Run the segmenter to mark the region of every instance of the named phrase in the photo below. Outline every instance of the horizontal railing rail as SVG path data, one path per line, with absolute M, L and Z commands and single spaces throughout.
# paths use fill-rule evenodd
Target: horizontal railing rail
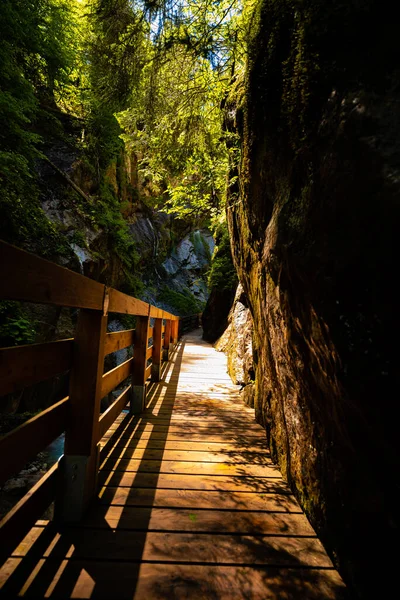
M 179 317 L 32 254 L 0 241 L 0 300 L 12 300 L 79 309 L 75 338 L 71 339 L 0 349 L 0 406 L 5 395 L 65 373 L 69 373 L 69 395 L 7 434 L 0 438 L 0 485 L 19 472 L 24 465 L 65 431 L 65 444 L 64 455 L 10 512 L 0 523 L 0 547 L 5 554 L 17 544 L 23 536 L 55 499 L 55 516 L 62 521 L 78 521 L 96 492 L 100 440 L 128 404 L 132 413 L 139 413 L 145 408 L 146 382 L 159 380 L 162 361 L 168 360 L 171 347 L 178 341 Z M 136 316 L 136 328 L 108 334 L 107 324 L 109 312 Z M 125 348 L 132 348 L 132 357 L 104 374 L 104 356 Z M 100 413 L 100 401 L 116 388 L 122 388 L 105 412 Z

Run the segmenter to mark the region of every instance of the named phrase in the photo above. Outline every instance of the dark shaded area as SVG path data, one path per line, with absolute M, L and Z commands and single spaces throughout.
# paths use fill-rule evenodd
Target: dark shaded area
M 303 3 L 264 0 L 255 20 L 246 82 L 237 103 L 236 127 L 242 141 L 240 203 L 235 196 L 229 201 L 228 219 L 235 250 L 235 262 L 249 302 L 255 325 L 256 417 L 266 428 L 271 452 L 279 462 L 312 521 L 335 556 L 345 578 L 360 598 L 390 597 L 390 584 L 396 585 L 392 559 L 383 549 L 397 543 L 399 488 L 396 478 L 400 465 L 397 430 L 399 377 L 398 364 L 399 313 L 394 289 L 398 260 L 397 231 L 399 219 L 400 129 L 399 61 L 398 35 L 390 3 L 309 0 Z
M 212 343 L 218 339 L 226 329 L 228 322 L 228 316 L 234 300 L 235 294 L 235 289 L 227 289 L 213 288 L 211 292 L 202 316 L 203 338 Z

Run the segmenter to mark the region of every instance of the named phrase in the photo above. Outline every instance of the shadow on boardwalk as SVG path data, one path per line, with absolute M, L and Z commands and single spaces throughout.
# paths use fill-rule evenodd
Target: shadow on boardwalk
M 212 599 L 337 600 L 345 598 L 344 586 L 339 576 L 316 546 L 315 532 L 293 534 L 287 525 L 286 517 L 293 519 L 303 517 L 290 492 L 266 454 L 262 435 L 253 438 L 244 423 L 242 432 L 237 430 L 238 416 L 229 413 L 229 402 L 226 409 L 217 405 L 209 410 L 216 419 L 208 424 L 202 421 L 201 436 L 205 441 L 217 439 L 222 429 L 225 442 L 239 448 L 224 451 L 224 465 L 235 469 L 232 475 L 199 476 L 194 473 L 165 473 L 162 469 L 169 433 L 173 428 L 172 416 L 177 402 L 184 407 L 184 395 L 177 398 L 177 389 L 185 347 L 185 340 L 178 345 L 171 361 L 165 367 L 162 382 L 150 389 L 146 412 L 139 418 L 124 417 L 103 447 L 100 480 L 102 489 L 98 503 L 92 507 L 83 523 L 76 527 L 63 528 L 54 523 L 40 525 L 34 529 L 12 558 L 2 567 L 8 575 L 0 597 L 10 599 L 17 597 L 37 598 L 152 599 Z M 187 420 L 183 409 L 183 439 L 193 439 L 195 428 L 190 421 L 191 417 L 204 417 L 204 409 L 188 407 Z M 274 520 L 274 533 L 265 535 L 253 531 L 255 519 Z M 249 508 L 249 494 L 260 503 L 265 495 L 275 508 L 269 511 Z M 248 464 L 271 467 L 271 474 L 267 477 L 250 476 Z M 203 529 L 198 515 L 208 513 L 211 506 L 213 520 L 208 529 Z M 241 527 L 233 531 L 229 520 L 235 516 Z M 191 505 L 194 495 L 204 499 L 204 505 Z M 196 358 L 185 357 L 185 365 L 195 364 Z M 216 390 L 224 392 L 222 384 L 216 384 Z M 133 458 L 138 450 L 141 458 Z M 186 526 L 182 515 L 188 517 Z M 158 496 L 160 488 L 164 496 Z

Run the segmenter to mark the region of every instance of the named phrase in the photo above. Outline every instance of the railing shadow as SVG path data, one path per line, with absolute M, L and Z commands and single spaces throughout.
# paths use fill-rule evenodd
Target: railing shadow
M 38 528 L 24 541 L 27 548 L 25 555 L 8 561 L 10 574 L 0 594 L 6 598 L 20 597 L 22 591 L 29 597 L 41 598 L 57 596 L 78 598 L 97 597 L 104 597 L 104 582 L 102 576 L 99 590 L 96 573 L 98 567 L 87 563 L 85 580 L 90 579 L 93 585 L 80 584 L 81 570 L 76 561 L 95 558 L 104 561 L 129 560 L 126 567 L 129 572 L 129 578 L 124 577 L 124 597 L 134 598 L 139 570 L 138 563 L 142 557 L 151 510 L 141 520 L 140 531 L 135 530 L 133 534 L 135 539 L 131 541 L 135 556 L 132 563 L 132 556 L 122 554 L 113 545 L 107 544 L 107 548 L 97 546 L 93 539 L 93 530 L 98 533 L 103 540 L 112 535 L 120 521 L 124 524 L 129 507 L 125 506 L 119 515 L 118 522 L 111 526 L 107 520 L 108 501 L 104 510 L 100 498 L 96 505 L 92 506 L 82 527 L 61 526 L 53 522 Z M 100 462 L 99 485 L 107 484 L 107 490 L 117 489 L 120 484 L 128 485 L 132 489 L 139 487 L 146 487 L 149 507 L 153 505 L 156 492 L 163 451 L 165 445 L 177 387 L 177 383 L 184 349 L 184 342 L 179 342 L 171 357 L 170 361 L 164 365 L 161 382 L 149 390 L 146 409 L 143 414 L 133 417 L 127 414 L 102 449 Z M 160 460 L 153 461 L 151 448 L 152 436 L 159 431 L 150 419 L 152 408 L 157 402 L 165 385 L 165 379 L 171 371 L 171 377 L 177 382 L 168 384 L 168 394 L 161 403 L 166 407 L 162 419 L 162 430 L 165 431 L 164 442 L 159 451 Z M 129 462 L 143 434 L 147 433 L 148 423 L 152 430 L 136 471 L 129 471 Z M 91 549 L 88 553 L 88 535 L 92 538 Z M 93 529 L 84 529 L 89 522 L 94 523 Z M 152 469 L 149 473 L 147 460 L 151 461 Z M 86 588 L 79 596 L 81 585 Z M 24 555 L 25 549 L 23 543 L 20 547 Z
M 268 536 L 240 532 L 236 537 L 213 534 L 214 546 L 206 540 L 205 531 L 180 537 L 180 544 L 173 544 L 173 535 L 168 539 L 168 526 L 162 538 L 153 538 L 151 548 L 153 559 L 148 556 L 146 546 L 153 507 L 157 506 L 156 496 L 163 458 L 172 421 L 185 343 L 181 341 L 163 373 L 163 381 L 149 391 L 147 410 L 138 417 L 126 416 L 111 435 L 102 450 L 100 480 L 102 491 L 98 503 L 94 505 L 81 526 L 63 528 L 54 523 L 38 528 L 17 556 L 9 561 L 9 577 L 2 591 L 7 600 L 23 595 L 29 598 L 82 598 L 105 599 L 122 598 L 144 600 L 156 598 L 205 600 L 222 599 L 262 599 L 268 588 L 271 600 L 286 598 L 304 600 L 340 600 L 347 597 L 340 579 L 329 565 L 314 571 L 310 560 L 302 557 L 308 552 L 315 555 L 315 548 L 311 548 L 315 536 L 293 536 L 282 526 L 280 535 Z M 218 430 L 232 431 L 232 442 L 244 448 L 227 452 L 227 462 L 236 466 L 236 474 L 230 479 L 241 487 L 246 482 L 253 491 L 276 494 L 274 513 L 299 513 L 290 500 L 290 489 L 276 477 L 250 477 L 246 471 L 246 463 L 265 465 L 265 455 L 258 452 L 259 441 L 254 441 L 255 449 L 242 452 L 249 441 L 249 431 L 232 430 L 238 420 L 228 412 L 214 405 L 214 421 L 204 427 L 205 438 L 212 440 Z M 245 493 L 223 490 L 218 482 L 225 480 L 220 474 L 214 491 L 227 506 L 242 511 L 244 518 L 249 511 Z M 190 408 L 186 426 L 190 431 L 190 416 L 203 414 L 203 410 Z M 233 543 L 239 547 L 244 559 L 235 563 Z M 139 488 L 141 494 L 140 509 L 134 507 Z M 301 538 L 301 552 L 292 547 Z M 192 360 L 185 356 L 186 366 Z M 197 559 L 193 562 L 195 544 Z M 139 448 L 141 440 L 146 447 Z M 172 523 L 170 529 L 177 533 Z M 195 477 L 188 472 L 187 478 Z

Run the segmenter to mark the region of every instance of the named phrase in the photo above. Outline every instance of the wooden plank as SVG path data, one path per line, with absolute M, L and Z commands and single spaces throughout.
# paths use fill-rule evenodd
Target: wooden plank
M 249 504 L 255 493 L 263 496 L 267 494 L 292 494 L 286 482 L 278 478 L 266 478 L 250 476 L 209 476 L 190 474 L 160 474 L 156 473 L 109 471 L 103 469 L 99 475 L 99 484 L 119 488 L 127 487 L 133 490 L 131 495 L 135 496 L 137 490 L 141 488 L 149 489 L 150 504 L 145 502 L 144 506 L 151 506 L 151 498 L 154 498 L 154 488 L 158 488 L 161 495 L 161 490 L 176 490 L 178 495 L 186 494 L 186 491 L 194 491 L 190 502 L 202 502 L 200 491 L 215 492 L 214 496 L 207 496 L 210 500 L 209 508 L 219 507 L 211 503 L 219 496 L 225 500 L 231 498 L 234 492 L 240 495 L 229 508 L 238 508 L 243 501 L 241 508 L 245 509 L 248 503 L 248 509 L 258 510 L 263 508 L 257 508 Z M 168 501 L 164 506 L 183 506 L 179 504 L 172 504 Z M 242 495 L 244 493 L 251 493 L 247 498 Z M 281 501 L 278 497 L 278 504 L 282 505 Z M 301 511 L 296 502 L 297 511 Z
M 0 522 L 0 556 L 3 558 L 9 555 L 36 521 L 40 518 L 46 509 L 54 499 L 56 493 L 58 480 L 57 475 L 58 463 L 56 463 L 29 491 L 11 510 Z
M 113 390 L 131 374 L 132 366 L 134 357 L 131 358 L 106 373 L 102 376 L 101 393 L 101 397 L 105 396 Z
M 304 514 L 298 513 L 290 513 L 241 510 L 228 510 L 208 509 L 139 507 L 112 506 L 94 506 L 82 524 L 84 528 L 92 527 L 101 528 L 109 527 L 113 529 L 149 530 L 156 531 L 217 533 L 256 534 L 267 534 L 298 535 L 316 537 L 315 533 Z
M 155 434 L 174 435 L 176 439 L 183 439 L 200 440 L 205 441 L 205 437 L 210 440 L 211 435 L 213 439 L 222 440 L 220 439 L 233 440 L 238 439 L 244 443 L 247 437 L 246 432 L 241 428 L 236 428 L 232 427 L 227 431 L 224 427 L 217 424 L 212 424 L 208 428 L 206 424 L 186 425 L 180 421 L 169 424 L 165 423 L 161 424 L 146 419 L 146 422 L 137 422 L 130 425 L 127 430 L 121 433 L 121 438 L 129 438 L 134 437 L 134 432 L 140 433 L 151 432 Z M 265 431 L 255 429 L 250 431 L 248 438 L 254 437 L 265 440 Z M 109 436 L 111 436 L 118 427 L 116 424 L 114 429 L 110 427 Z
M 99 424 L 99 440 L 103 437 L 105 433 L 114 422 L 116 418 L 121 412 L 125 407 L 129 399 L 129 396 L 131 392 L 131 385 L 129 385 L 119 396 L 107 409 L 100 417 Z
M 146 355 L 146 359 L 147 361 L 150 357 L 151 359 L 153 355 L 153 346 L 151 346 L 151 347 L 147 349 Z
M 0 348 L 0 396 L 20 390 L 27 386 L 37 383 L 50 378 L 67 371 L 71 368 L 73 343 L 73 339 L 68 339 L 48 343 L 27 345 L 7 348 Z
M 256 452 L 244 451 L 224 452 L 223 449 L 216 451 L 203 451 L 195 449 L 187 450 L 169 450 L 165 448 L 156 449 L 144 448 L 122 448 L 118 446 L 108 453 L 107 458 L 115 458 L 122 457 L 126 460 L 141 460 L 139 459 L 154 460 L 196 462 L 224 463 L 229 464 L 246 464 L 250 466 L 257 465 L 273 465 L 272 461 L 268 454 L 260 451 Z
M 273 465 L 237 465 L 222 463 L 208 463 L 185 461 L 138 460 L 121 458 L 116 462 L 112 459 L 107 459 L 103 467 L 108 470 L 114 470 L 127 472 L 132 471 L 167 473 L 187 474 L 218 475 L 243 476 L 250 475 L 262 477 L 273 477 L 280 478 L 281 476 L 277 467 Z
M 46 558 L 40 559 L 35 563 L 37 572 L 52 574 L 44 579 L 37 577 L 32 581 L 32 575 L 26 570 L 23 558 L 11 558 L 0 573 L 4 592 L 9 598 L 22 597 L 30 597 L 43 598 L 48 588 L 56 591 L 57 597 L 63 598 L 78 597 L 82 600 L 96 599 L 101 600 L 139 600 L 144 599 L 159 600 L 185 598 L 192 598 L 198 600 L 264 600 L 349 600 L 344 584 L 337 571 L 330 569 L 315 569 L 296 567 L 275 568 L 270 566 L 177 564 L 173 563 L 135 563 L 123 561 L 65 560 Z M 27 593 L 19 591 L 27 589 Z
M 145 532 L 103 529 L 94 529 L 86 530 L 69 527 L 68 536 L 74 540 L 73 559 L 95 559 L 106 560 L 110 558 L 121 561 L 150 561 L 221 564 L 250 564 L 284 566 L 298 566 L 333 568 L 332 563 L 319 540 L 313 537 L 267 536 L 269 537 L 246 535 L 242 536 L 188 533 Z M 64 544 L 50 544 L 50 548 L 37 552 L 36 557 L 65 558 L 66 549 Z M 22 557 L 27 547 L 20 549 Z M 12 556 L 18 556 L 15 551 Z
M 280 488 L 268 487 L 269 493 L 262 489 L 258 492 L 232 491 L 229 487 L 225 490 L 221 489 L 199 490 L 181 488 L 171 489 L 163 489 L 119 487 L 106 487 L 101 490 L 100 501 L 103 505 L 142 507 L 175 508 L 191 510 L 211 510 L 262 511 L 270 513 L 290 513 L 303 514 L 293 495 L 280 493 Z M 237 483 L 232 480 L 228 485 L 235 483 L 238 489 Z
M 69 398 L 67 397 L 27 421 L 12 431 L 0 438 L 0 455 L 2 459 L 0 462 L 0 485 L 11 476 L 19 472 L 28 461 L 33 458 L 42 450 L 61 434 L 65 430 L 67 417 L 67 411 L 69 402 Z
M 150 364 L 147 368 L 146 366 L 145 377 L 145 381 L 149 378 L 151 374 L 152 367 Z
M 199 433 L 201 428 L 230 429 L 237 429 L 243 433 L 243 420 L 233 417 L 226 416 L 225 418 L 212 415 L 207 417 L 199 416 L 194 416 L 190 417 L 190 425 L 187 425 L 189 419 L 182 416 L 172 414 L 169 418 L 165 417 L 159 417 L 150 413 L 146 413 L 145 422 L 150 423 L 155 427 L 172 426 L 184 428 L 188 431 L 194 430 L 198 428 Z M 254 422 L 247 422 L 246 427 L 250 432 L 261 433 L 265 438 L 265 434 L 259 425 Z
M 269 456 L 269 452 L 266 446 L 266 441 L 262 440 L 257 444 L 251 441 L 246 447 L 240 443 L 234 443 L 222 441 L 216 442 L 202 439 L 202 441 L 192 441 L 189 437 L 188 441 L 153 438 L 153 436 L 146 436 L 146 438 L 137 436 L 134 440 L 118 440 L 112 450 L 118 450 L 121 454 L 127 449 L 133 448 L 138 449 L 148 449 L 177 450 L 187 452 L 194 451 L 221 452 L 235 455 L 244 454 L 254 454 L 258 453 Z
M 1 241 L 0 242 L 0 280 L 8 283 L 0 287 L 0 299 L 16 300 L 71 307 L 95 309 L 102 310 L 105 293 L 105 286 L 88 278 Z
M 153 327 L 150 326 L 149 325 L 147 334 L 148 340 L 153 337 Z
M 129 346 L 133 345 L 134 337 L 134 329 L 110 333 L 106 334 L 104 354 L 107 355 L 111 353 L 125 348 Z

